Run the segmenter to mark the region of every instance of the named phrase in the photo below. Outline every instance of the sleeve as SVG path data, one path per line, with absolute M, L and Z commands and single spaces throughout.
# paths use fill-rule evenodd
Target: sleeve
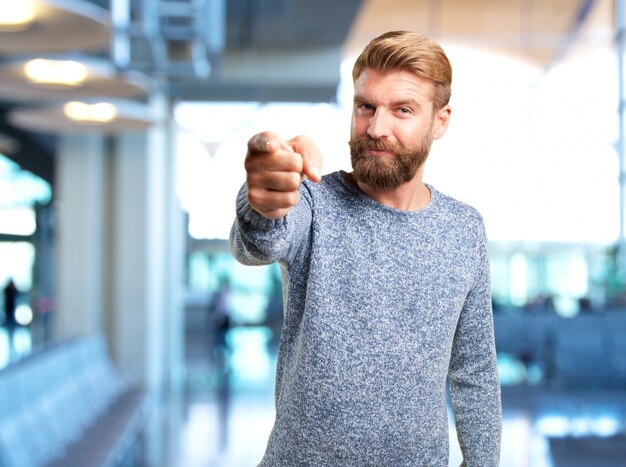
M 247 200 L 247 186 L 244 184 L 238 194 L 236 201 L 236 217 L 232 226 L 229 239 L 231 252 L 238 261 L 246 265 L 264 265 L 279 261 L 290 262 L 298 248 L 306 242 L 309 234 L 312 216 L 310 194 L 303 183 L 300 189 L 300 202 L 290 210 L 287 215 L 279 219 L 268 219 L 253 210 Z
M 450 399 L 463 458 L 462 466 L 473 467 L 497 467 L 499 463 L 502 417 L 499 377 L 497 369 L 493 324 L 489 263 L 485 231 L 481 221 L 481 236 L 479 250 L 479 265 L 474 285 L 468 294 L 459 318 L 453 343 L 449 372 Z

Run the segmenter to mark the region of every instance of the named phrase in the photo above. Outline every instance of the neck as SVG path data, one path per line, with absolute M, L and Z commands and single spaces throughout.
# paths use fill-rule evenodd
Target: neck
M 415 211 L 420 210 L 427 206 L 430 201 L 431 194 L 429 188 L 422 182 L 422 171 L 421 168 L 412 180 L 394 189 L 385 190 L 356 180 L 352 174 L 349 174 L 349 178 L 352 183 L 370 198 L 381 204 L 395 209 L 407 211 Z

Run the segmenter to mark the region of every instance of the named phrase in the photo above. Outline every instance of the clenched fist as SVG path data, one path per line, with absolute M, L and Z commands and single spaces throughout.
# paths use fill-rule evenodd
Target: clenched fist
M 322 157 L 318 149 L 307 136 L 299 136 L 287 141 L 280 139 L 272 132 L 264 132 L 255 135 L 249 140 L 245 166 L 247 175 L 248 201 L 253 210 L 267 218 L 276 219 L 284 217 L 291 207 L 295 206 L 299 201 L 299 186 L 305 177 L 315 182 L 320 182 Z

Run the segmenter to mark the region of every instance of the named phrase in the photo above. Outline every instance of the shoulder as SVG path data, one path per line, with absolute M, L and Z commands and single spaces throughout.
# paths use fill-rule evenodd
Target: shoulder
M 309 188 L 318 187 L 323 188 L 327 188 L 339 186 L 343 184 L 344 172 L 342 171 L 334 171 L 336 172 L 329 173 L 322 176 L 320 182 L 314 182 L 308 179 L 304 180 L 303 185 Z
M 465 229 L 472 228 L 484 231 L 484 221 L 480 212 L 474 207 L 453 197 L 440 192 L 429 185 L 429 188 L 436 200 L 437 212 L 442 216 L 451 224 L 455 224 L 464 227 Z
M 346 194 L 347 189 L 346 185 L 345 174 L 341 171 L 336 171 L 322 176 L 321 181 L 317 183 L 310 180 L 304 180 L 301 186 L 301 192 L 314 198 L 321 198 L 336 197 L 337 195 Z

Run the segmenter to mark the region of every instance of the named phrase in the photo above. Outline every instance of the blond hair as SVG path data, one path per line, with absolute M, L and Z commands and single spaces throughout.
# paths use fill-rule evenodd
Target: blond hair
M 449 60 L 440 45 L 422 34 L 408 31 L 392 31 L 383 34 L 369 42 L 355 62 L 352 74 L 355 83 L 363 70 L 367 68 L 385 73 L 390 71 L 401 70 L 408 71 L 433 83 L 434 89 L 433 101 L 435 109 L 439 109 L 448 104 L 451 93 L 452 70 Z

